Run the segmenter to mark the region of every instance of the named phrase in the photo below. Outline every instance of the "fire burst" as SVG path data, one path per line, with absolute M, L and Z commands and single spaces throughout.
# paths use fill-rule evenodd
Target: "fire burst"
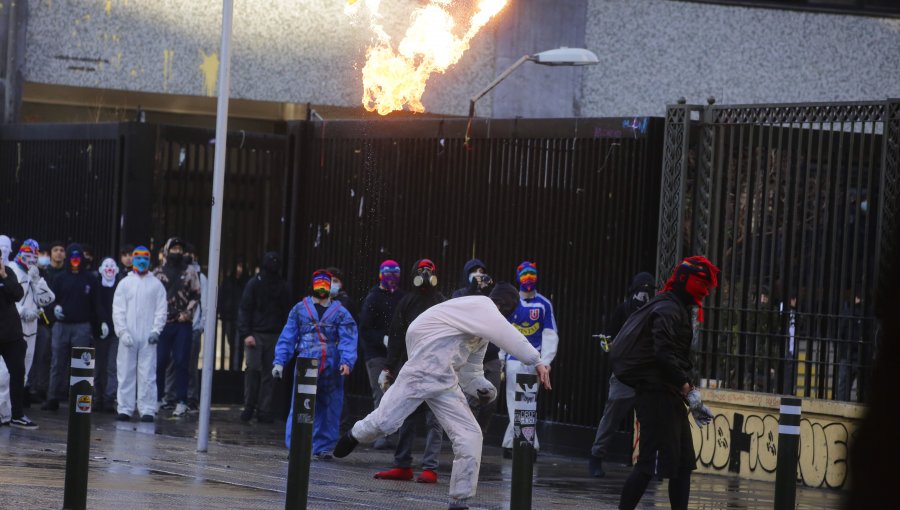
M 371 27 L 376 36 L 376 42 L 367 49 L 367 59 L 363 71 L 363 83 L 364 89 L 362 104 L 369 111 L 376 111 L 382 115 L 405 108 L 420 113 L 426 111 L 421 101 L 428 78 L 435 72 L 443 73 L 459 60 L 468 48 L 472 39 L 507 4 L 508 0 L 479 0 L 462 37 L 454 33 L 457 29 L 456 21 L 448 10 L 453 0 L 430 0 L 429 4 L 416 9 L 411 13 L 410 24 L 403 38 L 395 50 L 390 38 L 378 21 L 380 0 L 348 0 L 345 11 L 349 14 L 357 13 L 362 3 L 372 15 Z

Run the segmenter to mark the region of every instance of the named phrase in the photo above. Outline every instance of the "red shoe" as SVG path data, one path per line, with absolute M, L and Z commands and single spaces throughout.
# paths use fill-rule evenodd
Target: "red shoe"
M 435 470 L 425 469 L 418 477 L 416 481 L 419 483 L 427 483 L 432 484 L 437 483 L 438 475 Z
M 387 471 L 378 472 L 374 476 L 374 478 L 378 479 L 395 480 L 408 481 L 413 479 L 413 472 L 411 468 L 394 468 Z

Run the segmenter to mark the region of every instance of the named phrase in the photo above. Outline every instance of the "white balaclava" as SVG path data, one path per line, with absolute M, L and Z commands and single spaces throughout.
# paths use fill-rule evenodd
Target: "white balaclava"
M 101 277 L 101 282 L 104 287 L 113 287 L 119 270 L 115 262 L 112 258 L 107 257 L 102 261 L 99 272 Z
M 0 256 L 5 264 L 10 261 L 10 256 L 12 249 L 11 240 L 8 236 L 4 235 L 0 235 Z

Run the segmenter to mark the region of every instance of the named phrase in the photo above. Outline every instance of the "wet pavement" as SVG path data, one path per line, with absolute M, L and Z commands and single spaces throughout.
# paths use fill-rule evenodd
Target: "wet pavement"
M 88 509 L 152 508 L 203 509 L 270 509 L 283 507 L 287 467 L 287 451 L 283 445 L 283 424 L 244 424 L 239 421 L 239 408 L 213 407 L 209 453 L 196 453 L 197 413 L 180 419 L 161 417 L 151 424 L 116 422 L 113 414 L 93 414 L 88 495 Z M 361 446 L 345 460 L 312 461 L 309 500 L 310 509 L 445 509 L 452 457 L 449 441 L 445 440 L 437 485 L 372 479 L 374 472 L 391 466 L 392 452 L 378 451 Z M 59 509 L 62 505 L 65 467 L 66 415 L 63 409 L 56 413 L 30 410 L 28 415 L 42 427 L 35 432 L 0 427 L 0 508 L 33 509 Z M 585 459 L 541 454 L 535 466 L 534 509 L 615 509 L 622 484 L 630 469 L 626 466 L 606 465 L 607 477 L 600 479 L 588 478 Z M 697 474 L 692 479 L 691 509 L 772 509 L 775 484 L 731 477 Z M 502 459 L 499 448 L 487 446 L 485 452 L 477 494 L 470 502 L 472 509 L 508 509 L 512 461 Z M 798 487 L 798 509 L 828 510 L 841 508 L 841 492 Z M 639 508 L 668 508 L 666 484 L 653 481 Z

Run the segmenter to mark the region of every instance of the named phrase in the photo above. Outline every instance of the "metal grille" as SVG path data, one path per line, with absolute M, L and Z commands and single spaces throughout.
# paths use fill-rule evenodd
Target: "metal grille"
M 541 414 L 550 421 L 595 426 L 606 394 L 605 359 L 591 334 L 601 332 L 635 272 L 653 269 L 655 257 L 662 119 L 583 119 L 559 121 L 479 121 L 474 127 L 473 150 L 463 147 L 465 121 L 407 121 L 300 123 L 291 127 L 302 153 L 294 215 L 302 219 L 291 233 L 295 288 L 306 290 L 308 277 L 315 268 L 336 265 L 346 272 L 345 286 L 358 301 L 377 281 L 377 267 L 384 258 L 396 258 L 406 272 L 415 259 L 429 257 L 437 263 L 441 290 L 446 296 L 462 285 L 462 265 L 473 256 L 484 260 L 495 279 L 513 281 L 516 267 L 523 259 L 537 262 L 540 272 L 539 291 L 552 301 L 560 333 L 559 355 L 554 363 L 554 391 L 542 393 Z M 347 391 L 359 395 L 371 394 L 363 370 L 356 370 Z
M 682 226 L 687 240 L 677 254 L 706 253 L 722 270 L 720 285 L 705 307 L 707 321 L 700 327 L 698 369 L 707 386 L 843 400 L 864 401 L 875 341 L 874 297 L 879 264 L 887 263 L 887 248 L 877 242 L 896 214 L 881 189 L 898 171 L 889 169 L 884 132 L 888 104 L 882 103 L 692 107 L 702 110 L 700 123 L 690 128 L 689 155 L 675 168 L 668 160 L 664 174 L 685 174 L 687 191 L 681 206 L 682 214 L 693 219 Z M 657 275 L 663 278 L 671 269 L 660 264 Z M 672 226 L 666 234 L 660 232 L 661 239 L 673 237 Z M 688 107 L 677 105 L 669 110 L 680 110 Z

